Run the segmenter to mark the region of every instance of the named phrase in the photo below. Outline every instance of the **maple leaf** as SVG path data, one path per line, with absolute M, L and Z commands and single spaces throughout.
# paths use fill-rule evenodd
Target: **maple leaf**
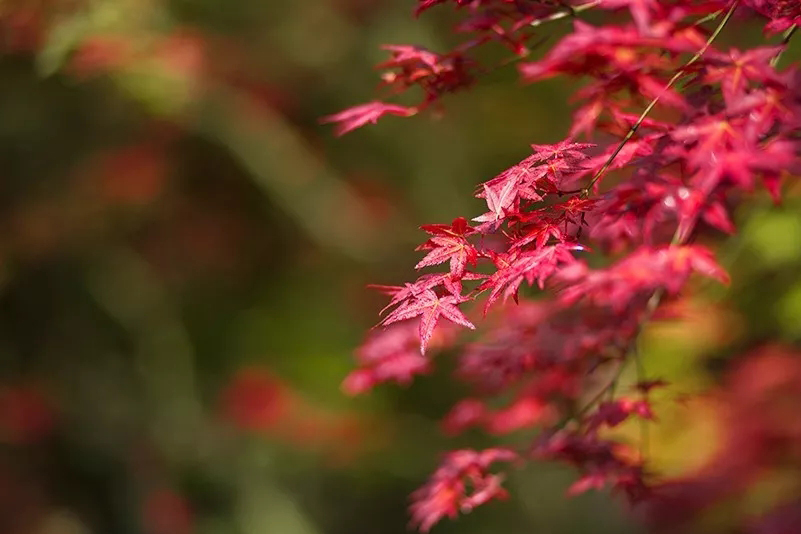
M 725 153 L 733 151 L 732 147 L 742 141 L 742 136 L 738 119 L 731 119 L 722 114 L 713 116 L 707 116 L 700 118 L 685 126 L 675 128 L 670 134 L 673 139 L 686 143 L 693 143 L 692 147 L 688 149 L 687 161 L 692 169 L 699 169 L 714 161 Z
M 458 89 L 469 86 L 472 82 L 475 63 L 458 50 L 446 55 L 437 54 L 419 46 L 407 45 L 385 45 L 381 47 L 391 52 L 392 56 L 389 60 L 378 65 L 378 68 L 390 69 L 383 73 L 381 77 L 384 84 L 394 86 L 400 91 L 415 85 L 419 86 L 424 90 L 426 95 L 424 105 L 428 104 L 447 92 L 452 92 Z
M 449 1 L 450 0 L 418 0 L 418 4 L 415 10 L 415 16 L 419 16 L 423 12 L 428 9 L 436 5 Z
M 421 316 L 419 328 L 420 348 L 421 353 L 424 354 L 435 327 L 441 316 L 454 323 L 471 329 L 475 329 L 474 325 L 469 321 L 459 309 L 457 305 L 465 301 L 466 299 L 452 295 L 441 297 L 429 289 L 425 289 L 400 303 L 398 307 L 385 318 L 380 324 L 386 326 L 396 322 Z
M 491 231 L 497 228 L 505 218 L 507 209 L 513 204 L 516 195 L 513 186 L 504 187 L 501 191 L 497 191 L 484 184 L 484 188 L 483 195 L 486 201 L 489 211 L 482 215 L 472 219 L 473 221 L 484 223 L 478 227 L 481 232 Z
M 470 227 L 468 221 L 463 217 L 456 217 L 450 225 L 444 224 L 431 224 L 423 225 L 419 228 L 432 235 L 439 236 L 466 236 L 475 233 L 474 229 Z
M 379 331 L 373 331 L 355 353 L 361 368 L 349 374 L 342 385 L 343 390 L 352 395 L 362 393 L 372 388 L 375 384 L 388 381 L 394 381 L 404 385 L 409 383 L 414 375 L 426 373 L 430 370 L 430 361 L 417 351 L 418 339 L 418 325 L 413 321 L 399 322 Z
M 385 308 L 381 310 L 382 314 L 389 308 L 403 301 L 414 297 L 422 292 L 444 284 L 446 276 L 439 273 L 432 273 L 420 276 L 414 283 L 406 283 L 402 286 L 380 285 L 374 284 L 368 285 L 369 288 L 377 290 L 391 297 L 390 301 Z M 461 293 L 461 288 L 459 288 L 457 295 Z
M 727 103 L 727 113 L 732 116 L 748 116 L 748 129 L 747 136 L 752 139 L 760 138 L 769 132 L 777 125 L 793 129 L 797 124 L 798 107 L 793 102 L 792 93 L 783 87 L 767 87 L 760 89 L 754 89 Z M 784 83 L 793 83 L 789 80 Z
M 421 64 L 431 69 L 436 69 L 441 59 L 439 55 L 422 47 L 411 45 L 382 45 L 381 48 L 392 52 L 392 59 L 378 65 L 378 68 L 396 67 L 408 65 L 414 65 Z
M 705 247 L 693 245 L 687 245 L 678 247 L 669 247 L 659 253 L 665 254 L 665 260 L 673 271 L 678 274 L 683 274 L 693 271 L 708 277 L 715 279 L 721 283 L 726 284 L 730 284 L 730 279 L 724 268 L 719 265 L 715 259 L 713 253 Z
M 575 263 L 568 268 L 562 269 L 558 274 L 560 281 L 568 285 L 560 295 L 560 301 L 569 306 L 583 299 L 597 303 L 609 305 L 618 311 L 626 310 L 635 299 L 663 287 L 670 293 L 676 293 L 684 284 L 691 273 L 695 272 L 716 279 L 726 285 L 729 281 L 727 273 L 715 260 L 711 252 L 704 247 L 687 245 L 685 246 L 642 247 L 607 269 L 591 270 L 583 263 Z
M 566 162 L 575 164 L 588 158 L 584 150 L 598 146 L 592 143 L 579 143 L 567 140 L 554 144 L 544 145 L 532 144 L 530 145 L 533 151 L 532 157 L 538 160 L 545 161 L 552 159 L 558 159 L 565 160 Z
M 640 33 L 644 35 L 650 34 L 651 14 L 661 8 L 658 0 L 602 0 L 600 4 L 601 8 L 617 9 L 623 7 L 627 7 L 631 13 L 632 17 L 635 22 Z
M 452 435 L 458 434 L 470 427 L 481 424 L 487 415 L 487 409 L 485 403 L 477 399 L 469 398 L 460 401 L 452 408 L 443 420 L 441 425 L 445 433 Z
M 795 0 L 744 0 L 744 4 L 754 9 L 769 19 L 765 28 L 766 32 L 773 33 L 783 32 L 789 29 L 794 25 L 801 25 L 801 5 Z
M 654 415 L 649 402 L 643 399 L 635 400 L 624 398 L 619 398 L 613 401 L 606 401 L 599 404 L 594 413 L 587 416 L 588 424 L 588 431 L 592 431 L 603 425 L 610 427 L 616 427 L 632 415 L 638 416 L 644 419 L 654 420 Z
M 638 48 L 648 46 L 672 52 L 694 51 L 696 46 L 679 37 L 667 36 L 659 38 L 642 35 L 636 28 L 629 26 L 611 26 L 597 27 L 579 20 L 574 20 L 574 32 L 565 37 L 550 50 L 541 61 L 520 64 L 518 70 L 525 81 L 538 81 L 562 74 L 580 75 L 595 74 L 601 75 L 604 71 L 612 68 L 619 72 L 628 72 L 642 57 L 637 52 Z M 653 61 L 662 61 L 656 54 L 648 58 Z
M 571 222 L 576 222 L 575 216 L 581 214 L 591 211 L 597 204 L 599 200 L 574 196 L 565 202 L 552 205 L 551 209 L 555 211 L 560 212 Z
M 478 258 L 478 253 L 474 246 L 467 241 L 466 236 L 475 233 L 474 229 L 468 226 L 466 219 L 461 217 L 454 220 L 450 226 L 444 225 L 424 225 L 422 228 L 434 237 L 419 246 L 416 250 L 431 250 L 415 267 L 417 269 L 450 261 L 450 274 L 455 279 L 461 279 L 465 272 L 467 264 L 475 266 Z
M 441 273 L 432 273 L 421 275 L 414 283 L 406 283 L 402 286 L 383 285 L 371 284 L 366 287 L 377 290 L 391 297 L 391 302 L 379 313 L 383 313 L 389 308 L 403 301 L 413 297 L 426 290 L 434 289 L 439 286 L 443 287 L 451 294 L 458 297 L 462 294 L 462 280 L 472 281 L 484 279 L 486 275 L 470 272 L 464 272 L 460 278 L 455 278 L 449 274 Z
M 727 234 L 735 234 L 735 228 L 726 208 L 721 201 L 715 201 L 708 204 L 704 209 L 702 215 L 702 219 L 711 226 L 718 229 Z
M 494 448 L 478 452 L 468 449 L 454 451 L 446 455 L 441 465 L 432 475 L 426 484 L 412 494 L 413 503 L 411 507 L 412 523 L 417 525 L 422 532 L 428 532 L 432 526 L 445 517 L 455 517 L 459 511 L 468 512 L 477 506 L 495 498 L 503 498 L 507 495 L 501 486 L 502 476 L 489 473 L 489 467 L 496 462 L 512 462 L 518 459 L 518 454 L 508 449 Z M 469 487 L 465 480 L 469 480 Z
M 522 248 L 532 243 L 538 248 L 543 248 L 551 238 L 562 243 L 566 237 L 563 231 L 563 217 L 558 216 L 554 217 L 544 216 L 542 212 L 534 212 L 525 216 L 523 220 L 526 222 L 533 221 L 533 224 L 528 224 L 520 228 L 523 234 L 520 238 L 515 240 L 511 247 L 512 250 Z
M 531 251 L 516 251 L 505 254 L 497 254 L 492 257 L 498 269 L 480 286 L 477 291 L 491 290 L 485 306 L 485 314 L 491 305 L 503 294 L 504 301 L 513 296 L 516 301 L 520 285 L 526 280 L 530 286 L 536 281 L 541 289 L 546 279 L 556 272 L 558 265 L 575 261 L 571 251 L 582 248 L 578 245 L 568 245 L 560 243 Z
M 487 431 L 493 434 L 507 434 L 537 424 L 541 424 L 548 415 L 548 411 L 547 404 L 541 399 L 533 395 L 522 395 L 506 407 L 486 415 L 488 420 Z
M 573 121 L 568 135 L 572 138 L 582 132 L 586 138 L 590 138 L 605 107 L 605 95 L 602 93 L 590 99 L 584 99 L 585 104 L 574 111 L 573 116 Z
M 538 188 L 537 180 L 544 175 L 546 171 L 536 165 L 532 165 L 533 159 L 530 157 L 504 171 L 500 174 L 482 185 L 482 189 L 475 197 L 483 198 L 487 201 L 490 212 L 473 220 L 490 224 L 502 218 L 506 211 L 516 212 L 515 203 L 522 199 L 535 202 L 543 200 Z M 481 226 L 478 231 L 486 231 L 487 226 Z
M 720 53 L 712 54 L 707 58 L 708 66 L 703 78 L 706 83 L 713 83 L 720 82 L 723 96 L 728 105 L 745 95 L 749 81 L 761 84 L 781 84 L 781 78 L 770 64 L 770 60 L 780 52 L 782 47 L 773 46 L 756 48 L 749 50 L 744 53 L 733 47 L 726 56 Z
M 414 266 L 417 270 L 424 267 L 438 264 L 450 261 L 450 272 L 453 278 L 461 278 L 465 271 L 467 264 L 476 265 L 478 254 L 475 248 L 462 237 L 452 236 L 446 237 L 434 237 L 416 249 L 418 250 L 431 250 L 428 254 Z
M 332 115 L 327 116 L 320 119 L 320 123 L 338 123 L 336 130 L 336 134 L 340 136 L 369 123 L 375 124 L 384 115 L 389 114 L 407 117 L 411 116 L 417 113 L 417 108 L 384 103 L 379 101 L 375 101 L 353 107 Z

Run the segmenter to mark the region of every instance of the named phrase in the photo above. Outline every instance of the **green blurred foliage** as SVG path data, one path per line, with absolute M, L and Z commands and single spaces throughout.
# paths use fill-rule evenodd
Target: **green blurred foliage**
M 338 386 L 351 366 L 351 352 L 374 321 L 382 299 L 364 289 L 366 283 L 394 283 L 409 277 L 420 222 L 444 221 L 479 208 L 470 194 L 476 184 L 524 156 L 529 142 L 550 143 L 565 135 L 570 107 L 558 82 L 520 88 L 513 68 L 492 72 L 474 90 L 449 99 L 445 117 L 387 121 L 338 140 L 317 122 L 319 117 L 372 98 L 381 44 L 412 42 L 443 50 L 449 44 L 447 12 L 413 20 L 410 2 L 335 0 L 300 2 L 181 0 L 91 0 L 18 2 L 0 3 L 3 55 L 0 59 L 0 189 L 0 380 L 6 413 L 0 432 L 0 531 L 9 533 L 288 534 L 405 532 L 407 496 L 434 468 L 440 450 L 491 443 L 487 436 L 443 437 L 436 423 L 459 395 L 444 369 L 406 389 L 386 387 L 358 400 L 345 398 Z M 753 218 L 744 213 L 732 293 L 749 325 L 734 345 L 768 334 L 798 340 L 801 305 L 798 210 L 763 208 Z M 510 475 L 512 499 L 436 527 L 438 532 L 637 532 L 636 524 L 608 494 L 592 494 L 569 500 L 563 496 L 573 474 L 557 467 L 536 465 Z M 730 355 L 691 340 L 652 349 L 648 372 L 700 377 L 705 370 L 680 364 L 677 354 L 697 347 L 694 363 Z

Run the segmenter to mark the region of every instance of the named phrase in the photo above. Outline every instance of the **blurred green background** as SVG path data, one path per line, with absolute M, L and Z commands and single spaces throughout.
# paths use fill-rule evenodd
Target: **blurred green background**
M 368 283 L 396 283 L 411 278 L 420 223 L 445 221 L 481 210 L 470 194 L 475 186 L 526 155 L 528 143 L 558 142 L 567 132 L 570 108 L 560 81 L 521 88 L 513 68 L 492 72 L 470 92 L 450 97 L 443 118 L 388 119 L 338 140 L 318 118 L 373 98 L 378 77 L 372 66 L 385 59 L 380 44 L 415 43 L 443 51 L 453 43 L 447 9 L 413 20 L 411 1 L 317 0 L 309 2 L 182 0 L 2 0 L 0 8 L 0 532 L 11 534 L 145 533 L 150 534 L 346 534 L 406 532 L 408 494 L 425 481 L 443 450 L 494 443 L 484 435 L 445 438 L 436 423 L 462 392 L 447 377 L 448 366 L 408 388 L 383 387 L 364 397 L 348 399 L 338 387 L 353 365 L 352 351 L 376 319 L 384 300 L 363 287 Z M 739 216 L 745 231 L 723 250 L 737 283 L 727 291 L 701 288 L 698 308 L 713 304 L 720 312 L 648 338 L 649 370 L 694 390 L 715 381 L 716 365 L 757 338 L 800 338 L 801 288 L 795 274 L 801 263 L 801 219 L 797 205 L 776 209 L 764 198 L 759 206 Z M 556 466 L 530 466 L 510 474 L 511 499 L 435 527 L 437 532 L 637 533 L 636 520 L 605 493 L 565 499 L 573 474 Z M 704 454 L 684 452 L 709 441 L 702 411 L 677 410 L 674 425 L 701 418 L 696 433 L 655 437 L 654 451 L 665 470 L 679 472 Z M 784 282 L 754 284 L 778 275 Z

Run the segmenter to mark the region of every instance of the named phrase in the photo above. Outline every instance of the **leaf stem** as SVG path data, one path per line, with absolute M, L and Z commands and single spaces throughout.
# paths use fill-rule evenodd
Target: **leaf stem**
M 554 13 L 543 18 L 532 21 L 529 25 L 532 27 L 537 27 L 547 23 L 570 17 L 574 17 L 578 14 L 597 6 L 601 3 L 601 0 L 593 0 L 583 4 L 560 11 Z

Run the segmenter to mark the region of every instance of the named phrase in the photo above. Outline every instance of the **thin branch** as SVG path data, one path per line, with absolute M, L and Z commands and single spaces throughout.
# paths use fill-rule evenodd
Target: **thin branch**
M 786 48 L 795 32 L 797 31 L 798 27 L 796 24 L 794 24 L 784 32 L 783 37 L 781 44 L 784 48 L 777 53 L 770 61 L 770 66 L 775 68 L 778 64 Z
M 610 391 L 614 390 L 625 367 L 626 360 L 625 356 L 616 360 L 615 359 L 616 367 L 610 379 L 597 391 L 595 395 L 580 408 L 562 419 L 552 427 L 553 431 L 561 430 L 570 422 L 578 419 L 590 410 Z
M 714 20 L 723 13 L 723 10 L 719 10 L 705 16 L 698 20 L 693 24 L 693 26 L 697 26 L 705 23 Z

